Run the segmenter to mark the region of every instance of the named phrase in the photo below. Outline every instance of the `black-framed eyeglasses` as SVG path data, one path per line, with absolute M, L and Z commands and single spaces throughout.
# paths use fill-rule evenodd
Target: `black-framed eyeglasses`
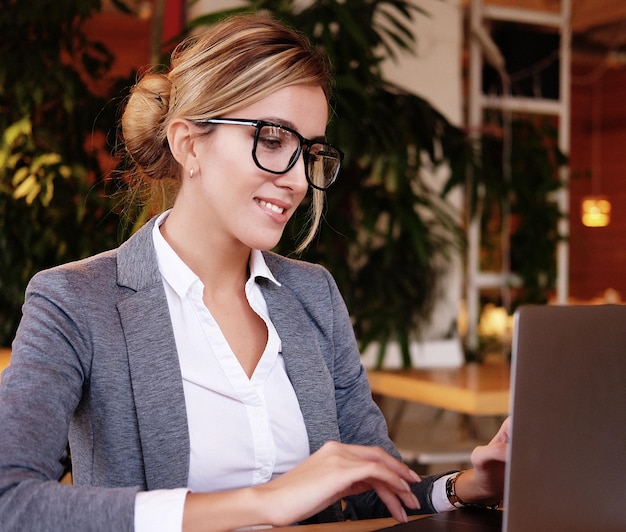
M 230 118 L 213 118 L 211 119 L 197 120 L 193 122 L 205 124 L 219 124 L 248 126 L 256 128 L 252 150 L 252 157 L 258 168 L 273 174 L 283 174 L 289 171 L 296 163 L 302 152 L 305 163 L 305 173 L 308 183 L 314 188 L 325 191 L 336 179 L 339 172 L 344 155 L 342 151 L 328 143 L 322 141 L 306 139 L 296 131 L 288 127 L 266 121 Z

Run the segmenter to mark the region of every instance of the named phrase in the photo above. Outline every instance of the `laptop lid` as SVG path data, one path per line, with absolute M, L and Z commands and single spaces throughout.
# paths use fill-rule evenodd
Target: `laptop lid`
M 555 532 L 626 531 L 626 306 L 614 305 L 595 306 L 523 306 L 516 312 L 513 348 L 511 390 L 512 433 L 506 475 L 504 530 L 508 532 Z

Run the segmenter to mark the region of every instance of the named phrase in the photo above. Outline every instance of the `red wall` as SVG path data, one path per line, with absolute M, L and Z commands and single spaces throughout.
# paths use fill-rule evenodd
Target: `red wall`
M 589 82 L 590 67 L 575 67 L 573 71 L 572 102 L 572 122 L 570 163 L 571 173 L 570 196 L 570 294 L 572 298 L 585 300 L 602 296 L 606 289 L 615 289 L 626 301 L 626 100 L 623 95 L 626 84 L 626 67 L 608 70 L 596 81 L 595 98 L 601 97 L 601 118 L 595 124 L 597 153 L 600 161 L 599 180 L 592 183 L 590 175 L 593 166 L 592 105 L 592 86 Z M 612 204 L 611 222 L 605 228 L 589 228 L 582 225 L 580 217 L 580 205 L 582 196 L 592 193 L 600 193 L 607 195 Z
M 93 39 L 103 42 L 114 54 L 115 60 L 111 73 L 111 77 L 129 75 L 139 68 L 147 66 L 150 61 L 150 47 L 152 27 L 152 19 L 143 20 L 134 16 L 115 11 L 107 11 L 97 14 L 86 22 L 86 30 Z M 162 42 L 164 46 L 181 33 L 185 22 L 185 0 L 166 0 L 162 36 Z

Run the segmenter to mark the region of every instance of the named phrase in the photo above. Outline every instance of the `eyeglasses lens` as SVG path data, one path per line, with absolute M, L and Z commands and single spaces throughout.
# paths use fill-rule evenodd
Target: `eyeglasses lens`
M 281 173 L 285 171 L 292 165 L 295 158 L 299 154 L 300 144 L 299 138 L 290 131 L 280 127 L 269 125 L 265 125 L 260 128 L 256 145 L 256 156 L 259 163 L 262 167 L 272 172 Z
M 277 173 L 287 172 L 294 164 L 301 151 L 300 138 L 288 129 L 272 125 L 264 125 L 259 129 L 255 150 L 256 160 L 263 169 Z M 339 152 L 332 146 L 321 143 L 314 143 L 309 147 L 306 163 L 307 176 L 311 184 L 317 188 L 324 189 L 333 183 L 339 170 L 341 158 Z
M 317 143 L 312 144 L 308 152 L 307 165 L 308 176 L 311 184 L 317 188 L 324 189 L 328 188 L 334 181 L 338 173 L 340 165 L 340 155 L 334 147 L 324 144 Z

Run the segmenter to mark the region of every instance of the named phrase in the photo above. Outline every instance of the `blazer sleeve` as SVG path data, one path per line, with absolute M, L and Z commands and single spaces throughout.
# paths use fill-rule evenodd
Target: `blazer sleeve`
M 90 342 L 85 314 L 81 309 L 81 301 L 69 277 L 58 269 L 37 274 L 27 288 L 22 320 L 14 342 L 10 366 L 3 372 L 0 394 L 0 531 L 46 530 L 53 531 L 79 530 L 84 531 L 110 530 L 129 531 L 133 528 L 136 487 L 100 487 L 65 485 L 58 482 L 63 469 L 60 460 L 66 448 L 71 420 L 88 386 L 88 381 Z
M 389 437 L 387 425 L 382 413 L 373 400 L 366 373 L 360 359 L 360 355 L 347 308 L 332 276 L 327 272 L 328 284 L 332 299 L 333 322 L 332 329 L 332 338 L 334 349 L 333 369 L 338 421 L 342 442 L 380 447 L 400 460 L 400 454 Z M 357 496 L 350 497 L 348 501 L 348 517 L 361 519 L 390 516 L 388 510 L 373 490 Z M 431 498 L 433 482 L 442 475 L 423 477 L 422 482 L 413 484 L 412 489 L 418 498 L 421 507 L 418 511 L 406 510 L 410 513 L 435 513 Z

